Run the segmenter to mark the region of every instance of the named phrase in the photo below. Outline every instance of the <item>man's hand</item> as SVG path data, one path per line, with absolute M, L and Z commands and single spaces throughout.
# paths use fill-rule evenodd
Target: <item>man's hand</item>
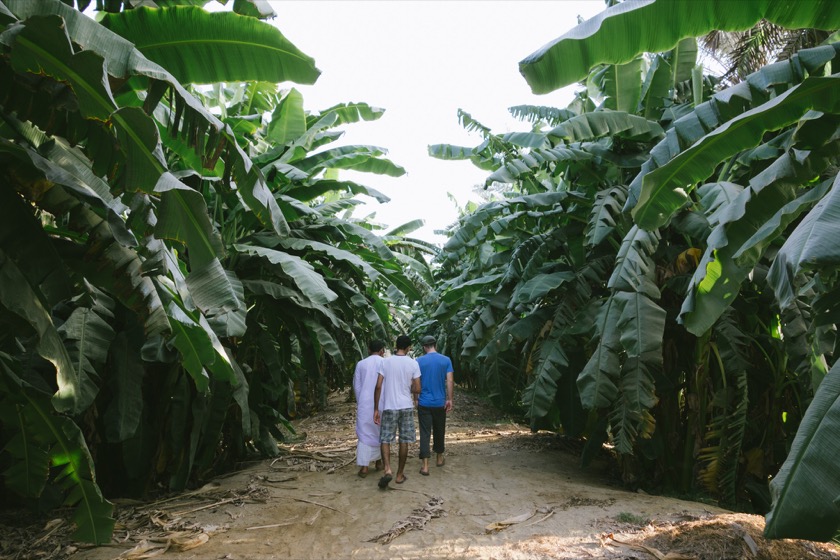
M 447 372 L 445 381 L 446 385 L 446 393 L 447 399 L 445 403 L 445 413 L 449 413 L 452 409 L 453 405 L 452 401 L 454 394 L 454 372 Z
M 374 422 L 376 425 L 380 425 L 381 421 L 380 411 L 376 410 L 374 412 Z

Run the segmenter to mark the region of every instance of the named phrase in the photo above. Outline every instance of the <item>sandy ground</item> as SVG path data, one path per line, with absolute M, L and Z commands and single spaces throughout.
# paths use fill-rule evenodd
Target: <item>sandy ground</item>
M 360 479 L 354 461 L 354 407 L 345 394 L 333 395 L 329 409 L 298 424 L 299 443 L 284 446 L 284 455 L 278 460 L 264 461 L 207 485 L 203 490 L 148 504 L 122 504 L 112 546 L 89 549 L 63 544 L 62 552 L 84 560 L 161 557 L 233 560 L 281 558 L 297 559 L 472 558 L 502 559 L 633 558 L 840 558 L 835 548 L 803 542 L 798 548 L 762 555 L 766 547 L 760 538 L 763 517 L 731 514 L 709 505 L 624 491 L 608 477 L 606 460 L 586 470 L 579 468 L 578 450 L 551 433 L 532 434 L 525 426 L 514 424 L 474 397 L 458 393 L 448 427 L 446 465 L 431 468 L 429 477 L 419 475 L 418 445 L 410 446 L 406 483 L 378 490 L 379 472 Z M 711 532 L 692 543 L 680 529 L 691 524 Z M 711 548 L 711 534 L 728 537 L 721 550 Z M 709 529 L 709 523 L 720 523 L 721 529 Z

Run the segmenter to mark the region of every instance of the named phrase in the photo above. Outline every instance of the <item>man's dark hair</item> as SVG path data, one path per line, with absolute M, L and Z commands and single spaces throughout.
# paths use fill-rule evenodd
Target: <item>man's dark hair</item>
M 370 354 L 378 353 L 385 348 L 385 344 L 382 340 L 374 339 L 369 342 L 368 349 Z
M 411 346 L 411 338 L 406 335 L 399 335 L 396 340 L 396 350 L 404 350 Z

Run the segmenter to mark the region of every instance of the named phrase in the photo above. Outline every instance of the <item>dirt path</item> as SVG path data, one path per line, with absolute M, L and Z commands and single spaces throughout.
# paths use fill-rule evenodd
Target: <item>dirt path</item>
M 101 548 L 72 550 L 75 559 L 96 560 L 151 557 L 167 550 L 163 559 L 209 558 L 231 560 L 282 558 L 365 559 L 404 558 L 486 558 L 499 559 L 656 558 L 656 552 L 685 554 L 668 558 L 840 558 L 834 548 L 809 543 L 779 542 L 768 544 L 760 538 L 763 517 L 730 514 L 708 505 L 623 491 L 605 476 L 603 465 L 581 471 L 578 465 L 578 450 L 563 449 L 557 436 L 545 433 L 533 434 L 524 426 L 514 424 L 474 397 L 460 393 L 448 425 L 447 462 L 443 468 L 431 467 L 430 477 L 420 476 L 416 445 L 410 449 L 406 483 L 382 491 L 377 488 L 377 473 L 359 479 L 354 462 L 354 407 L 343 394 L 334 395 L 326 412 L 299 422 L 300 443 L 284 447 L 284 456 L 219 480 L 199 491 L 164 502 L 119 507 L 120 517 L 114 537 L 119 544 Z

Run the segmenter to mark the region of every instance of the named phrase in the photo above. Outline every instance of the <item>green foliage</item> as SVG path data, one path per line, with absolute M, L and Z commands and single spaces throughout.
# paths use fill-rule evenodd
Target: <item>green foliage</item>
M 520 106 L 510 112 L 528 122 L 527 130 L 499 134 L 461 110 L 460 124 L 481 138 L 476 147 L 430 145 L 430 156 L 471 162 L 488 173 L 489 202 L 461 215 L 442 250 L 409 236 L 420 224 L 415 220 L 387 232 L 351 215 L 359 193 L 387 200 L 373 188 L 337 178 L 339 168 L 400 177 L 405 171 L 376 146 L 334 146 L 345 124 L 379 119 L 383 110 L 352 102 L 309 113 L 298 90 L 278 91 L 275 81 L 314 82 L 318 69 L 272 27 L 257 20 L 269 14 L 262 2 L 238 0 L 230 13 L 207 14 L 199 2 L 163 2 L 157 11 L 115 2 L 100 24 L 59 1 L 0 3 L 0 173 L 7 188 L 0 190 L 0 434 L 8 460 L 3 482 L 31 500 L 55 484 L 75 511 L 79 539 L 105 543 L 112 530 L 111 507 L 99 490 L 138 495 L 158 484 L 177 490 L 256 451 L 271 456 L 300 408 L 323 405 L 327 388 L 346 384 L 346 364 L 363 354 L 364 338 L 388 338 L 392 325 L 438 336 L 440 350 L 452 356 L 459 382 L 482 389 L 495 403 L 525 413 L 533 430 L 548 428 L 588 439 L 584 461 L 602 441 L 615 445 L 626 482 L 689 493 L 701 485 L 728 505 L 754 497 L 757 509 L 768 478 L 776 472 L 767 535 L 824 539 L 836 532 L 832 434 L 836 326 L 840 313 L 835 232 L 840 119 L 834 92 L 837 43 L 803 50 L 726 89 L 698 69 L 695 37 L 712 29 L 741 29 L 763 18 L 783 26 L 840 26 L 840 10 L 826 0 L 788 10 L 779 1 L 705 2 L 687 17 L 688 2 L 619 3 L 532 55 L 520 67 L 535 92 L 583 79 L 586 87 L 567 108 Z
M 687 3 L 652 2 L 642 4 L 620 3 L 524 60 L 520 67 L 536 92 L 585 78 L 586 87 L 566 109 L 519 106 L 510 111 L 530 124 L 530 132 L 497 135 L 463 112 L 461 123 L 482 137 L 477 147 L 431 146 L 430 155 L 444 159 L 467 159 L 489 172 L 495 198 L 460 219 L 438 259 L 438 291 L 421 317 L 426 330 L 436 329 L 464 377 L 506 403 L 513 391 L 534 429 L 551 428 L 587 437 L 589 450 L 606 440 L 616 446 L 625 481 L 683 493 L 705 488 L 725 504 L 741 506 L 751 498 L 757 511 L 765 511 L 766 480 L 780 468 L 807 403 L 833 360 L 838 312 L 832 206 L 838 166 L 838 110 L 829 92 L 837 44 L 803 50 L 750 74 L 742 83 L 725 89 L 698 69 L 695 35 L 709 28 L 733 29 L 765 17 L 781 24 L 817 25 L 817 14 L 829 14 L 819 25 L 836 26 L 837 9 L 822 1 L 796 14 L 765 2 L 742 2 L 730 14 L 719 1 L 703 5 L 709 18 L 682 17 L 662 35 L 654 15 L 682 13 Z M 518 212 L 511 202 L 527 195 L 551 204 Z M 672 51 L 640 57 L 638 46 Z M 794 509 L 795 494 L 790 493 L 782 505 Z
M 179 6 L 155 9 L 142 7 L 111 14 L 104 14 L 100 21 L 101 25 L 130 41 L 144 56 L 168 69 L 181 84 L 218 82 L 221 75 L 227 81 L 260 81 L 277 83 L 287 81 L 303 84 L 313 84 L 321 73 L 315 68 L 314 60 L 295 47 L 274 27 L 257 19 L 232 12 L 209 13 L 199 7 Z
M 13 434 L 2 450 L 12 458 L 11 466 L 3 473 L 7 488 L 26 498 L 38 498 L 48 482 L 58 485 L 66 491 L 65 506 L 75 506 L 74 521 L 76 525 L 75 539 L 97 544 L 108 543 L 115 522 L 111 516 L 113 507 L 102 495 L 96 484 L 93 460 L 89 452 L 80 429 L 70 418 L 56 414 L 48 396 L 35 391 L 12 370 L 13 362 L 8 355 L 0 355 L 0 365 L 4 371 L 0 386 L 3 390 L 3 397 L 0 403 L 3 425 L 9 427 Z
M 621 512 L 615 516 L 616 520 L 622 523 L 626 523 L 639 526 L 644 526 L 650 523 L 650 521 L 648 518 L 629 512 Z
M 840 365 L 835 365 L 822 383 L 804 417 L 792 445 L 787 459 L 770 485 L 773 498 L 773 508 L 767 516 L 765 534 L 771 538 L 780 538 L 793 534 L 805 539 L 827 541 L 833 538 L 840 524 L 835 503 L 840 491 L 835 477 L 836 467 L 834 460 L 839 440 L 836 436 L 839 418 L 838 413 L 838 374 Z
M 327 388 L 347 385 L 346 365 L 362 355 L 367 338 L 389 338 L 394 316 L 430 290 L 431 273 L 424 257 L 435 249 L 407 236 L 418 223 L 383 235 L 373 223 L 352 218 L 357 193 L 388 200 L 374 189 L 338 178 L 338 168 L 400 176 L 405 170 L 385 158 L 385 149 L 369 146 L 328 146 L 342 135 L 341 125 L 380 118 L 384 111 L 363 103 L 340 104 L 318 113 L 306 111 L 298 91 L 278 92 L 276 81 L 312 82 L 319 75 L 312 60 L 290 45 L 276 29 L 253 18 L 265 16 L 256 2 L 236 1 L 233 13 L 207 13 L 199 7 L 161 1 L 161 9 L 117 10 L 98 23 L 57 0 L 34 3 L 11 0 L 2 5 L 5 30 L 0 37 L 0 174 L 6 186 L 0 193 L 0 385 L 0 438 L 9 457 L 3 482 L 35 500 L 47 485 L 57 486 L 75 512 L 78 539 L 106 543 L 113 529 L 110 506 L 101 493 L 140 496 L 153 488 L 181 489 L 256 453 L 275 454 L 299 407 L 323 406 Z M 184 86 L 193 82 L 214 84 L 198 88 Z M 172 49 L 174 35 L 185 41 Z
M 805 3 L 798 9 L 791 9 L 788 5 L 768 0 L 752 0 L 733 4 L 727 0 L 715 0 L 698 5 L 690 1 L 657 0 L 643 3 L 617 3 L 536 51 L 520 62 L 520 71 L 535 93 L 546 93 L 585 78 L 596 64 L 619 65 L 630 61 L 642 53 L 668 51 L 686 37 L 699 37 L 713 30 L 747 30 L 762 19 L 790 29 L 803 28 L 834 29 L 840 28 L 840 10 L 829 0 Z M 679 22 L 679 25 L 663 25 L 662 22 Z

